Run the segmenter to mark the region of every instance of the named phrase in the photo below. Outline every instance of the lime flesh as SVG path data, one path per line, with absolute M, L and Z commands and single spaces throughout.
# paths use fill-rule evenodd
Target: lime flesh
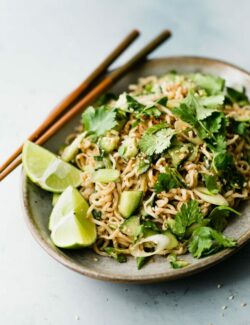
M 55 192 L 59 193 L 64 191 L 68 186 L 78 187 L 81 183 L 81 171 L 75 167 L 68 163 L 63 161 L 54 154 L 44 148 L 29 141 L 24 144 L 22 157 L 24 169 L 28 176 L 31 180 L 42 188 L 48 191 Z
M 55 245 L 62 248 L 79 248 L 89 246 L 95 242 L 96 238 L 96 229 L 95 225 L 91 220 L 86 217 L 87 211 L 89 207 L 87 203 L 78 191 L 74 188 L 70 186 L 65 190 L 59 198 L 55 206 L 52 211 L 49 222 L 49 228 L 51 231 L 51 238 Z

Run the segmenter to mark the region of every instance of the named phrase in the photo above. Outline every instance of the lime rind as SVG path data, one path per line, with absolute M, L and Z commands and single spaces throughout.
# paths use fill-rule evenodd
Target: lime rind
M 49 222 L 49 228 L 51 231 L 51 238 L 55 245 L 62 248 L 68 248 L 66 249 L 84 247 L 92 245 L 95 242 L 97 234 L 95 225 L 91 219 L 87 217 L 87 213 L 89 206 L 78 190 L 70 186 L 62 193 L 52 211 Z
M 81 183 L 81 177 L 82 173 L 80 170 L 68 163 L 63 161 L 54 154 L 43 148 L 29 141 L 27 141 L 24 146 L 23 151 L 23 163 L 24 169 L 30 179 L 35 183 L 45 190 L 52 192 L 58 193 L 62 192 L 69 186 L 78 187 Z

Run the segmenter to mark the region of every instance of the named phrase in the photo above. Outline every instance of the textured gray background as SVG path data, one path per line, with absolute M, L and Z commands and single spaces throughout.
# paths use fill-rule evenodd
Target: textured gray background
M 94 1 L 88 0 L 50 0 L 36 1 L 0 0 L 0 160 L 6 158 L 13 148 L 32 131 L 49 111 L 67 92 L 75 87 L 85 76 L 131 28 L 137 27 L 143 31 L 143 37 L 121 58 L 120 63 L 147 40 L 164 28 L 171 28 L 174 33 L 173 39 L 155 52 L 154 56 L 178 54 L 191 54 L 215 57 L 227 60 L 249 70 L 250 66 L 249 21 L 250 4 L 248 0 L 229 1 L 209 0 L 161 0 Z M 212 269 L 194 277 L 165 284 L 133 286 L 100 282 L 83 277 L 68 270 L 53 260 L 35 243 L 23 221 L 20 197 L 20 170 L 17 170 L 0 185 L 0 323 L 5 325 L 78 324 L 145 324 L 170 324 L 215 325 L 220 324 L 245 325 L 250 323 L 250 245 L 229 260 Z M 217 289 L 217 284 L 224 284 L 221 288 Z M 235 296 L 233 300 L 227 299 L 231 295 Z

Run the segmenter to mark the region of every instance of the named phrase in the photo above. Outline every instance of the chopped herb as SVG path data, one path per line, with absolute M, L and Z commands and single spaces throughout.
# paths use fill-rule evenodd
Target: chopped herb
M 159 130 L 167 128 L 169 126 L 165 123 L 158 123 L 160 124 L 155 124 L 155 125 L 151 127 L 146 130 L 145 134 L 150 135 L 151 135 L 159 131 Z
M 94 209 L 92 212 L 93 216 L 96 220 L 101 220 L 102 212 L 100 211 L 98 211 Z
M 127 258 L 126 255 L 122 254 L 119 250 L 112 247 L 108 247 L 104 248 L 105 252 L 113 258 L 120 263 L 122 263 L 127 262 Z
M 227 94 L 226 98 L 229 103 L 234 104 L 232 103 L 237 103 L 241 106 L 247 105 L 249 104 L 249 100 L 247 95 L 246 94 L 246 89 L 243 87 L 242 91 L 239 91 L 233 88 L 229 87 L 227 87 L 226 90 L 227 90 Z
M 232 154 L 231 154 L 226 151 L 222 151 L 222 152 L 216 154 L 213 159 L 213 165 L 215 169 L 220 177 L 220 179 L 225 183 L 226 181 L 226 186 L 229 188 L 242 188 L 243 185 L 245 180 L 244 176 L 238 171 L 234 163 L 233 157 Z
M 149 156 L 151 156 L 154 154 L 159 154 L 166 150 L 171 144 L 171 140 L 175 133 L 175 131 L 174 130 L 169 128 L 170 129 L 163 129 L 159 131 L 154 134 L 145 134 L 141 139 L 139 143 L 140 150 L 145 154 Z
M 214 229 L 220 232 L 221 232 L 224 230 L 228 223 L 228 217 L 229 217 L 231 213 L 233 213 L 239 216 L 240 214 L 239 212 L 227 206 L 217 206 L 211 211 L 208 217 L 208 218 L 210 221 L 210 226 Z
M 209 96 L 198 98 L 200 105 L 210 108 L 218 109 L 224 103 L 225 97 L 223 94 L 218 94 L 220 95 L 210 96 Z
M 160 117 L 162 113 L 154 106 L 150 106 L 152 107 L 146 107 L 138 112 L 135 116 L 138 120 L 139 118 L 140 120 L 141 116 L 152 116 L 158 118 Z
M 199 223 L 203 220 L 203 216 L 201 212 L 197 201 L 195 200 L 190 200 L 189 202 L 182 205 L 180 212 L 178 212 L 175 218 L 172 223 L 169 224 L 171 231 L 177 236 L 182 238 L 185 234 L 187 227 L 188 227 L 195 223 Z
M 157 181 L 154 188 L 156 193 L 159 193 L 163 191 L 168 191 L 173 188 L 177 188 L 182 187 L 180 188 L 186 187 L 184 182 L 181 176 L 175 168 L 167 168 L 166 171 L 166 173 L 160 173 L 157 179 Z
M 168 259 L 168 262 L 169 260 L 171 266 L 173 267 L 171 268 L 178 269 L 188 266 L 190 263 L 186 261 L 181 259 L 177 259 L 177 256 L 174 254 L 170 254 L 167 259 Z
M 243 137 L 249 142 L 250 142 L 250 123 L 248 122 L 241 122 L 233 120 L 230 121 L 230 125 L 232 128 L 232 132 L 239 135 Z
M 149 257 L 138 257 L 136 258 L 137 268 L 139 270 L 150 260 L 151 256 L 147 256 Z
M 144 229 L 148 229 L 156 232 L 160 232 L 161 230 L 157 224 L 151 220 L 147 220 L 143 222 L 143 225 Z
M 217 185 L 217 180 L 216 176 L 208 175 L 204 175 L 204 179 L 205 181 L 206 187 L 211 194 L 216 194 L 219 192 L 218 183 Z
M 140 103 L 133 97 L 129 95 L 126 95 L 127 103 L 128 103 L 128 107 L 134 109 L 132 110 L 138 111 L 143 110 L 145 107 L 146 106 Z
M 166 107 L 168 100 L 168 98 L 167 97 L 163 97 L 157 100 L 158 105 L 159 104 L 165 107 Z
M 143 174 L 144 173 L 149 169 L 151 165 L 151 161 L 149 160 L 140 160 L 137 170 L 139 175 Z
M 196 74 L 190 75 L 190 77 L 200 88 L 205 89 L 209 96 L 210 95 L 216 95 L 221 93 L 224 89 L 225 84 L 225 80 L 221 78 L 216 76 L 203 74 L 198 73 L 194 73 Z
M 189 251 L 194 257 L 199 258 L 213 254 L 225 248 L 229 248 L 237 246 L 235 240 L 229 238 L 209 227 L 200 227 L 195 229 L 191 237 L 188 247 Z
M 103 135 L 104 134 L 109 130 L 115 127 L 117 123 L 115 119 L 116 117 L 116 113 L 105 106 L 102 106 L 97 109 L 94 109 L 94 107 L 89 107 L 82 115 L 82 121 L 85 131 L 87 131 L 97 136 Z

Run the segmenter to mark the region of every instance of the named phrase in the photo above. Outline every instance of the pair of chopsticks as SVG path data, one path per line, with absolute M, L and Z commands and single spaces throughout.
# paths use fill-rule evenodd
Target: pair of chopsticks
M 108 68 L 132 43 L 139 35 L 139 31 L 135 30 L 127 35 L 124 39 L 106 58 L 89 76 L 54 109 L 40 126 L 29 136 L 29 140 L 41 145 L 47 141 L 69 121 L 85 108 L 96 100 L 96 99 L 110 88 L 129 71 L 148 56 L 153 51 L 166 40 L 170 38 L 171 34 L 170 30 L 165 30 L 161 33 L 144 47 L 123 65 L 106 76 L 104 76 Z M 6 161 L 0 168 L 0 181 L 2 180 L 22 162 L 21 156 L 23 144 L 6 160 Z M 102 77 L 100 82 L 96 85 L 93 84 Z

